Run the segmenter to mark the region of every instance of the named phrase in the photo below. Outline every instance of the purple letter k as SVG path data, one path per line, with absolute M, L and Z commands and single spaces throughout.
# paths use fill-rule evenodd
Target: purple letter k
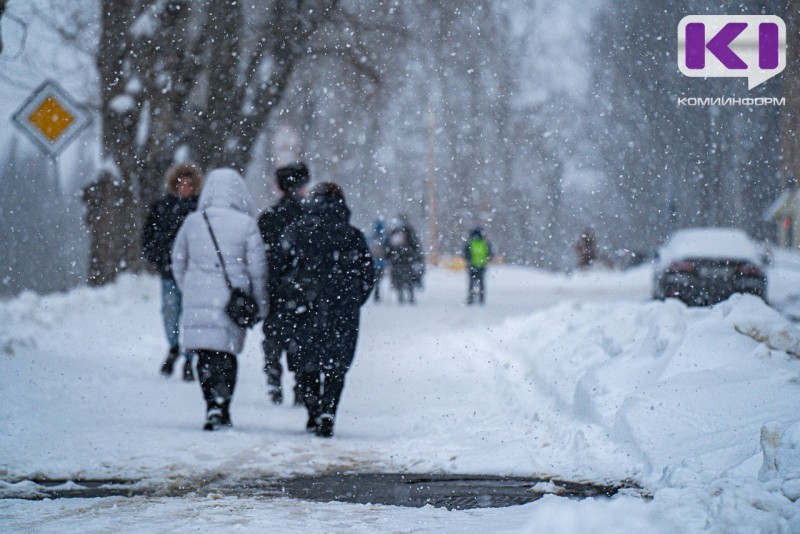
M 706 45 L 705 40 L 705 27 L 703 23 L 691 23 L 686 25 L 686 66 L 690 69 L 705 69 L 705 51 L 706 47 L 727 69 L 748 69 L 747 64 L 728 47 L 747 27 L 747 23 L 727 23 Z

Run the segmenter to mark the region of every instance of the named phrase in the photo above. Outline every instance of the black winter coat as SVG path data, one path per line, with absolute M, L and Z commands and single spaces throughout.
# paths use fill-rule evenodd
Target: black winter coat
M 292 195 L 285 195 L 272 208 L 264 212 L 258 219 L 258 226 L 266 249 L 268 275 L 267 282 L 269 305 L 268 319 L 264 322 L 265 330 L 278 327 L 277 325 L 290 323 L 284 300 L 278 296 L 279 291 L 278 282 L 281 278 L 272 257 L 272 252 L 280 246 L 281 239 L 288 226 L 294 222 L 298 221 L 305 211 L 300 197 Z
M 285 297 L 295 305 L 297 352 L 289 355 L 289 370 L 308 372 L 334 369 L 346 371 L 352 363 L 356 347 L 359 325 L 359 310 L 369 296 L 374 284 L 374 271 L 372 259 L 363 233 L 349 224 L 350 210 L 341 202 L 323 197 L 317 200 L 299 220 L 287 228 L 279 249 L 271 256 L 278 278 L 278 284 L 284 287 L 294 285 L 295 292 Z
M 424 268 L 424 260 L 421 245 L 413 229 L 408 226 L 401 226 L 391 232 L 388 239 L 387 254 L 392 267 L 391 274 L 392 285 L 397 288 L 409 286 L 420 286 Z
M 155 266 L 162 278 L 173 279 L 171 264 L 171 251 L 178 232 L 186 217 L 197 208 L 197 197 L 184 197 L 168 194 L 152 206 L 144 226 L 142 237 L 143 256 Z

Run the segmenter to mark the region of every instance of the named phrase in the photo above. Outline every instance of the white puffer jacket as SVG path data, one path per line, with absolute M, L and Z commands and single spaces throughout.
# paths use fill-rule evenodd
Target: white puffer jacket
M 181 324 L 181 346 L 186 351 L 206 349 L 238 354 L 242 349 L 246 331 L 237 326 L 224 311 L 230 295 L 211 236 L 202 213 L 206 212 L 222 253 L 229 278 L 234 287 L 250 290 L 259 304 L 262 317 L 266 315 L 266 264 L 264 247 L 252 209 L 252 199 L 240 174 L 232 169 L 215 169 L 208 174 L 198 202 L 197 210 L 186 218 L 177 235 L 172 252 L 172 267 L 175 279 L 183 294 L 183 308 Z

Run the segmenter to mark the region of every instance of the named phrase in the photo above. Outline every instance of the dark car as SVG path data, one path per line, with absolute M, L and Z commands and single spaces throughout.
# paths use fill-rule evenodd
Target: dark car
M 761 246 L 748 237 L 742 230 L 730 228 L 692 228 L 678 231 L 659 249 L 655 268 L 653 297 L 657 299 L 677 298 L 689 305 L 705 306 L 719 303 L 735 293 L 749 293 L 764 298 L 766 290 L 766 255 Z

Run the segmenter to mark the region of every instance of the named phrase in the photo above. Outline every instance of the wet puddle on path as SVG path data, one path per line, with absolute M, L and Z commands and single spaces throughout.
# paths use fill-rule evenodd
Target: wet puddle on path
M 575 498 L 610 497 L 622 491 L 648 498 L 636 484 L 628 481 L 613 483 L 597 483 L 582 481 L 568 481 L 551 478 L 535 478 L 445 474 L 342 474 L 338 473 L 287 478 L 228 478 L 217 476 L 210 479 L 187 480 L 166 485 L 155 485 L 145 480 L 97 479 L 60 480 L 50 479 L 25 480 L 12 482 L 0 481 L 0 498 L 13 498 L 34 500 L 68 498 L 132 497 L 140 496 L 169 498 L 214 495 L 269 499 L 285 497 L 320 502 L 339 502 L 420 507 L 428 505 L 450 509 L 492 508 L 526 504 L 549 494 Z

